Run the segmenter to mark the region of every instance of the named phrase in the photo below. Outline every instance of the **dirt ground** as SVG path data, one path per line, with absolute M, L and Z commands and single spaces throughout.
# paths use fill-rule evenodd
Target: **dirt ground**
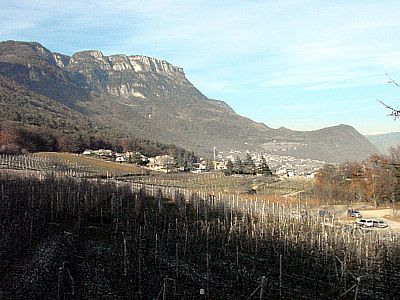
M 378 230 L 390 231 L 396 233 L 400 233 L 400 222 L 395 220 L 391 218 L 392 214 L 392 209 L 388 208 L 380 209 L 376 209 L 371 205 L 363 203 L 352 204 L 352 209 L 357 209 L 362 214 L 363 218 L 365 218 L 385 221 L 389 225 L 388 229 L 380 229 Z M 351 218 L 347 217 L 347 211 L 350 207 L 346 205 L 325 205 L 320 207 L 320 208 L 328 211 L 336 216 L 341 222 L 345 223 L 349 223 L 356 222 L 357 218 Z
M 392 210 L 390 209 L 375 209 L 373 210 L 360 210 L 361 213 L 364 218 L 366 218 L 382 220 L 389 224 L 389 229 L 394 232 L 399 233 L 400 233 L 400 222 L 395 221 L 387 218 L 387 216 L 391 216 L 392 214 Z

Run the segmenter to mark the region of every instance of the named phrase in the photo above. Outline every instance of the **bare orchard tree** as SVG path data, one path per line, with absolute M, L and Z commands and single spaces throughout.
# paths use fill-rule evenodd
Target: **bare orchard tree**
M 398 200 L 397 200 L 400 196 L 400 147 L 393 148 L 393 146 L 390 150 L 390 158 L 391 162 L 389 164 L 391 172 L 394 176 L 395 180 L 395 184 L 392 184 L 391 203 L 392 201 L 392 214 L 396 216 L 398 208 L 397 206 Z M 395 120 L 400 117 L 400 108 L 395 108 L 386 104 L 380 100 L 377 100 L 390 111 L 389 116 L 393 116 Z M 386 73 L 385 74 L 388 79 L 388 84 L 393 84 L 400 89 L 400 85 Z
M 396 147 L 391 147 L 390 150 L 390 158 L 391 162 L 390 167 L 391 172 L 394 176 L 395 182 L 394 180 L 394 185 L 392 185 L 392 192 L 391 196 L 392 208 L 392 213 L 394 216 L 397 215 L 398 210 L 398 206 L 400 195 L 400 147 L 398 146 Z
M 393 116 L 395 120 L 400 117 L 400 109 L 396 108 L 393 107 L 386 104 L 382 101 L 378 99 L 377 101 L 379 102 L 390 111 L 389 116 Z M 388 83 L 391 84 L 393 84 L 398 87 L 400 88 L 400 85 L 394 80 L 386 73 L 385 74 L 388 79 Z

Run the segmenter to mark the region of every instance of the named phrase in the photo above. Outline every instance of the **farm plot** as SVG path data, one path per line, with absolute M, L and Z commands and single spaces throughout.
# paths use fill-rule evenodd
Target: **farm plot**
M 40 172 L 44 174 L 53 173 L 64 176 L 85 177 L 110 177 L 130 175 L 142 175 L 150 172 L 131 164 L 118 163 L 111 161 L 69 153 L 45 152 L 38 153 L 25 155 L 10 155 L 0 154 L 0 170 L 10 170 L 19 171 L 19 173 L 32 174 L 32 172 Z
M 69 153 L 47 152 L 33 154 L 37 157 L 45 158 L 64 163 L 72 168 L 78 168 L 81 172 L 85 172 L 89 174 L 93 174 L 106 176 L 119 176 L 127 174 L 132 174 L 136 175 L 145 173 L 142 169 L 134 165 L 125 163 L 119 163 L 115 162 L 91 157 L 82 155 L 78 155 Z
M 239 175 L 235 176 L 226 176 L 219 172 L 212 173 L 194 174 L 187 173 L 183 174 L 168 174 L 141 178 L 141 182 L 163 186 L 172 186 L 186 188 L 194 190 L 202 190 L 229 193 L 239 193 L 244 194 L 253 189 L 257 191 L 257 195 L 264 196 L 281 196 L 296 197 L 301 192 L 303 200 L 312 198 L 313 181 L 308 179 L 281 179 L 276 177 L 250 176 Z

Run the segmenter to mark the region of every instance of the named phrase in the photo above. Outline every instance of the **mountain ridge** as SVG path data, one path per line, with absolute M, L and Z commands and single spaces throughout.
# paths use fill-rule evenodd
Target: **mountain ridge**
M 308 132 L 274 129 L 237 114 L 225 101 L 206 98 L 187 78 L 182 68 L 175 66 L 164 60 L 138 55 L 127 55 L 121 54 L 106 56 L 98 50 L 87 50 L 78 52 L 70 56 L 52 52 L 38 43 L 9 41 L 0 43 L 0 74 L 32 91 L 62 104 L 82 114 L 94 123 L 111 128 L 120 134 L 132 134 L 136 136 L 166 143 L 174 143 L 184 148 L 203 154 L 210 154 L 214 146 L 223 151 L 234 149 L 241 151 L 251 150 L 268 152 L 280 147 L 285 150 L 278 153 L 335 162 L 364 158 L 378 150 L 352 127 L 332 127 Z M 285 143 L 290 145 L 285 149 Z
M 391 133 L 379 134 L 369 135 L 365 135 L 368 140 L 373 144 L 384 154 L 389 154 L 390 150 L 391 147 L 395 148 L 400 146 L 400 132 L 389 132 Z

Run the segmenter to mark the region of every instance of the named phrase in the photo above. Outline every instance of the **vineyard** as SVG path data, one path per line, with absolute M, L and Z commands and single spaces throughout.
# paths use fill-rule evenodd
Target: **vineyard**
M 104 178 L 111 177 L 118 180 L 142 183 L 149 185 L 177 187 L 190 190 L 240 194 L 244 194 L 255 187 L 259 196 L 275 196 L 277 197 L 296 196 L 301 192 L 302 198 L 313 199 L 312 195 L 313 185 L 312 180 L 302 179 L 292 179 L 280 180 L 270 177 L 244 176 L 246 175 L 226 176 L 222 172 L 193 174 L 194 173 L 179 173 L 165 174 L 161 173 L 156 176 L 149 171 L 132 165 L 116 163 L 93 158 L 66 153 L 43 152 L 32 155 L 22 155 L 18 156 L 6 155 L 0 155 L 0 169 L 8 169 L 19 170 L 25 174 L 31 173 L 31 171 L 40 172 L 43 174 L 53 173 L 77 177 L 94 178 Z
M 145 176 L 136 178 L 131 181 L 160 186 L 171 186 L 183 188 L 191 190 L 197 190 L 221 193 L 248 194 L 250 190 L 255 189 L 258 196 L 273 196 L 280 197 L 295 196 L 301 193 L 303 198 L 312 199 L 313 182 L 309 179 L 279 179 L 275 177 L 256 176 L 242 175 L 226 176 L 221 172 L 212 172 L 210 173 L 203 173 L 197 174 L 187 173 L 165 174 L 154 176 Z
M 176 185 L 164 185 L 147 182 L 124 182 L 111 179 L 95 179 L 80 175 L 79 166 L 69 174 L 62 164 L 47 171 L 42 171 L 55 164 L 44 159 L 40 167 L 22 157 L 14 157 L 12 164 L 21 166 L 21 170 L 27 170 L 27 164 L 31 165 L 30 172 L 10 173 L 0 172 L 0 273 L 0 299 L 322 299 L 395 299 L 399 297 L 400 283 L 400 249 L 398 236 L 337 225 L 334 219 L 321 217 L 310 212 L 305 204 L 277 203 L 266 198 L 201 190 L 196 191 Z M 40 169 L 35 175 L 32 169 Z

